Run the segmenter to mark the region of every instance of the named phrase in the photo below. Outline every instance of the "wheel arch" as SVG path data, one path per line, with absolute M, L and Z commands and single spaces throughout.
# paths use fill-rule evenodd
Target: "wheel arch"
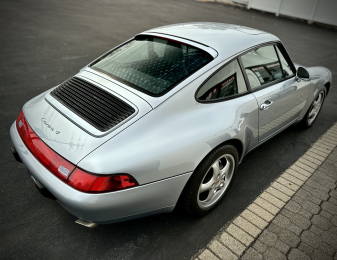
M 230 144 L 234 146 L 238 152 L 239 156 L 239 164 L 242 161 L 243 157 L 243 146 L 244 148 L 242 141 L 241 141 L 238 139 L 231 139 L 229 140 L 228 140 L 224 142 L 218 146 L 216 147 L 222 146 L 220 145 Z
M 326 87 L 327 91 L 326 95 L 327 94 L 328 94 L 330 90 L 331 82 L 327 82 L 324 86 Z
M 231 145 L 237 150 L 239 157 L 238 164 L 240 163 L 243 158 L 244 150 L 243 142 L 238 139 L 234 138 L 225 141 L 221 143 L 208 152 L 202 159 L 198 164 L 193 171 L 193 172 L 186 183 L 179 197 L 175 206 L 175 208 L 179 208 L 178 210 L 182 208 L 182 204 L 181 200 L 183 196 L 184 192 L 186 192 L 186 187 L 190 181 L 193 174 L 199 166 L 205 159 L 208 155 L 221 146 L 226 145 Z
M 216 149 L 221 146 L 228 144 L 234 146 L 238 152 L 239 158 L 238 164 L 239 163 L 242 161 L 243 157 L 243 153 L 244 147 L 242 141 L 238 139 L 234 138 L 233 139 L 229 139 L 221 143 L 208 152 L 202 159 L 198 164 L 194 170 L 195 171 L 205 158 Z

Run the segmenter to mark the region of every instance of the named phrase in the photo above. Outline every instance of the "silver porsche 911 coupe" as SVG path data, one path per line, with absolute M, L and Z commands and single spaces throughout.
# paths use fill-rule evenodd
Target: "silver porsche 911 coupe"
M 307 68 L 294 64 L 280 40 L 272 34 L 241 26 L 217 23 L 187 23 L 164 26 L 143 32 L 106 53 L 82 69 L 78 74 L 27 102 L 9 131 L 14 145 L 12 151 L 16 159 L 25 164 L 38 189 L 43 195 L 55 199 L 69 212 L 79 218 L 78 222 L 88 226 L 102 223 L 111 223 L 159 213 L 171 212 L 178 202 L 187 213 L 196 216 L 204 215 L 214 208 L 224 196 L 230 185 L 240 163 L 246 154 L 287 127 L 298 122 L 305 128 L 312 126 L 331 87 L 331 71 L 322 67 Z

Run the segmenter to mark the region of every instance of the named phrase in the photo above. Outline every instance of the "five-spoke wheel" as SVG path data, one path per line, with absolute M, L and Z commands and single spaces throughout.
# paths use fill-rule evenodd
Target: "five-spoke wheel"
M 237 168 L 239 159 L 239 155 L 237 149 L 232 144 L 228 143 L 216 148 L 206 156 L 196 169 L 185 187 L 180 200 L 181 204 L 186 212 L 194 216 L 201 216 L 206 214 L 216 206 L 224 196 L 231 184 Z
M 200 185 L 198 193 L 198 203 L 201 208 L 208 208 L 218 201 L 226 190 L 232 178 L 235 167 L 235 161 L 234 157 L 230 154 L 226 154 L 215 160 L 215 161 L 206 173 Z
M 318 96 L 313 103 L 310 111 L 308 117 L 308 124 L 311 125 L 313 123 L 317 116 L 322 106 L 324 98 L 324 91 L 320 92 Z
M 309 108 L 301 123 L 302 123 L 303 127 L 308 128 L 312 126 L 318 115 L 320 111 L 324 101 L 327 91 L 326 92 L 326 87 L 323 87 L 323 88 L 318 94 L 314 100 Z

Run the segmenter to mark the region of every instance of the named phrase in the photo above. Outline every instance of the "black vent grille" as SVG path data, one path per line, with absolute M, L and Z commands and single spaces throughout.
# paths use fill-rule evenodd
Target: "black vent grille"
M 104 90 L 82 79 L 73 77 L 66 81 L 60 86 L 52 91 L 51 95 L 68 108 L 100 131 L 106 131 L 123 121 L 135 112 L 134 108 L 120 99 Z

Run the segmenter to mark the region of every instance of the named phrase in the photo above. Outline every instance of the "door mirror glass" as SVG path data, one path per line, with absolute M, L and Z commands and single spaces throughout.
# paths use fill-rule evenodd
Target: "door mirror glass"
M 310 80 L 310 76 L 308 71 L 304 68 L 303 67 L 299 67 L 297 70 L 297 77 L 303 80 L 308 81 Z

